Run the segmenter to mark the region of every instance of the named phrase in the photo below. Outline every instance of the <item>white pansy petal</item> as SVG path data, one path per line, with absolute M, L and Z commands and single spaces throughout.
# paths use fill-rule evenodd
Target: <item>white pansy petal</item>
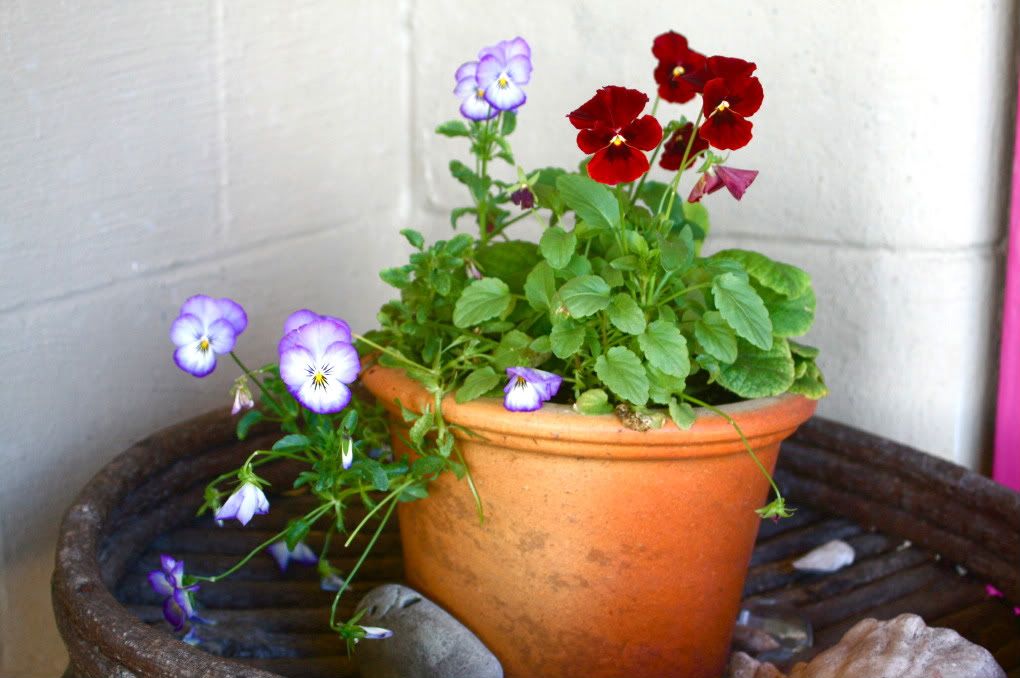
M 524 38 L 518 36 L 507 44 L 505 50 L 506 58 L 510 60 L 518 56 L 522 56 L 527 57 L 530 61 L 531 53 L 530 46 Z
M 292 393 L 296 393 L 309 378 L 308 368 L 313 362 L 313 357 L 308 350 L 300 346 L 294 345 L 281 352 L 279 362 L 280 376 Z
M 490 84 L 496 81 L 505 68 L 504 62 L 492 56 L 488 56 L 480 60 L 476 77 L 480 88 L 487 89 Z
M 515 377 L 511 380 L 510 389 L 506 392 L 504 400 L 504 406 L 506 410 L 517 412 L 538 410 L 541 406 L 542 402 L 542 395 L 536 387 L 526 381 L 520 381 Z
M 523 56 L 517 56 L 509 60 L 507 64 L 506 71 L 510 78 L 519 85 L 523 85 L 529 82 L 532 69 L 532 65 L 529 57 Z
M 498 80 L 493 81 L 486 89 L 485 94 L 486 99 L 494 108 L 505 111 L 514 109 L 522 105 L 526 100 L 526 96 L 523 90 L 511 79 L 506 79 L 506 86 L 502 86 Z
M 465 78 L 474 78 L 477 69 L 478 61 L 471 61 L 463 64 L 457 69 L 454 76 L 458 83 Z
M 393 636 L 394 634 L 392 630 L 379 627 L 367 626 L 360 626 L 366 635 L 365 636 L 366 639 L 385 639 Z
M 221 298 L 216 301 L 222 317 L 230 323 L 234 329 L 236 335 L 240 335 L 246 329 L 248 322 L 247 314 L 241 305 L 232 299 L 226 298 Z
M 222 310 L 217 300 L 205 295 L 200 294 L 191 297 L 185 301 L 181 308 L 181 314 L 190 314 L 195 316 L 203 323 L 203 327 L 207 327 L 222 317 Z
M 310 565 L 318 562 L 318 557 L 312 549 L 308 545 L 303 542 L 298 542 L 295 546 L 294 550 L 290 552 L 290 559 L 301 564 Z
M 457 97 L 462 99 L 468 96 L 473 96 L 476 94 L 478 87 L 478 83 L 474 76 L 473 76 L 459 80 L 453 92 Z
M 184 346 L 200 339 L 204 332 L 204 327 L 199 318 L 191 314 L 183 314 L 176 319 L 171 326 L 170 331 L 170 339 L 177 346 Z
M 354 382 L 361 370 L 360 359 L 356 349 L 348 342 L 335 342 L 328 347 L 322 358 L 322 363 L 330 365 L 332 369 L 328 376 L 337 379 L 346 384 Z
M 291 314 L 285 321 L 283 332 L 285 335 L 313 321 L 320 319 L 320 315 L 308 309 L 301 309 Z
M 257 499 L 250 491 L 246 491 L 249 486 L 245 484 L 239 492 L 241 493 L 241 500 L 235 518 L 243 525 L 247 525 L 255 514 L 257 503 Z
M 218 354 L 226 354 L 233 350 L 236 343 L 236 333 L 233 325 L 227 319 L 220 319 L 215 322 L 209 327 L 208 336 L 211 350 Z
M 327 378 L 326 384 L 317 386 L 309 376 L 298 392 L 294 394 L 304 407 L 318 414 L 331 414 L 341 411 L 349 404 L 351 397 L 351 392 L 339 379 Z
M 203 377 L 209 375 L 216 367 L 216 355 L 211 349 L 201 350 L 197 341 L 177 348 L 174 353 L 174 361 L 180 369 L 196 377 Z
M 290 554 L 284 541 L 277 541 L 270 545 L 267 550 L 277 563 L 278 567 L 282 572 L 286 572 L 290 558 Z
M 460 111 L 463 116 L 471 120 L 478 121 L 486 120 L 496 116 L 498 113 L 486 100 L 473 94 L 469 97 L 464 99 L 460 107 Z
M 298 343 L 306 348 L 316 357 L 322 356 L 331 344 L 340 341 L 350 341 L 350 332 L 344 327 L 329 319 L 319 319 L 308 324 L 298 330 Z

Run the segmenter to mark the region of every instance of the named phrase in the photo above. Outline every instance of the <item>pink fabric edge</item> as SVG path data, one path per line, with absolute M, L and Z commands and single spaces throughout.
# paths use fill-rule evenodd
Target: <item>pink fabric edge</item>
M 1018 99 L 1013 162 L 1009 229 L 1005 279 L 1005 284 L 997 407 L 993 476 L 996 481 L 1020 492 L 1020 88 L 1018 88 Z

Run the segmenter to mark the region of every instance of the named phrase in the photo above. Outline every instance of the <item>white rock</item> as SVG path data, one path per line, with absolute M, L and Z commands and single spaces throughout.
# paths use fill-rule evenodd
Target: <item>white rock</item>
M 793 567 L 798 570 L 817 572 L 834 572 L 853 563 L 855 558 L 855 552 L 852 546 L 841 540 L 833 540 L 814 549 L 794 562 Z

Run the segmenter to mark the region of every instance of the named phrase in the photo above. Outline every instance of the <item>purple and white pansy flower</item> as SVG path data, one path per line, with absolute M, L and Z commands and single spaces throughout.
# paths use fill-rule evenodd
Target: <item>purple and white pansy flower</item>
M 542 404 L 552 398 L 558 391 L 562 382 L 562 377 L 553 373 L 533 368 L 523 367 L 509 367 L 505 370 L 509 380 L 504 388 L 504 406 L 507 410 L 517 412 L 535 411 L 541 408 Z
M 351 342 L 352 338 L 349 326 L 341 320 L 327 317 L 319 317 L 288 332 L 281 340 L 279 347 L 280 376 L 290 392 L 304 407 L 318 414 L 330 414 L 342 411 L 351 401 L 351 392 L 348 386 L 356 380 L 361 368 L 359 355 Z
M 199 589 L 198 584 L 184 585 L 184 562 L 165 554 L 160 556 L 160 569 L 148 572 L 148 580 L 151 587 L 156 593 L 164 598 L 163 605 L 163 616 L 173 627 L 176 632 L 182 630 L 188 620 L 193 619 L 201 621 L 195 614 L 193 598 L 193 592 Z
M 245 527 L 254 515 L 264 515 L 269 512 L 270 504 L 262 489 L 254 482 L 247 480 L 240 485 L 217 511 L 215 515 L 216 520 L 236 519 Z
M 521 87 L 529 82 L 532 69 L 530 45 L 522 38 L 517 37 L 512 40 L 504 41 L 480 50 L 476 76 L 478 87 L 484 91 L 485 100 L 494 108 L 500 111 L 512 111 L 525 103 L 527 97 Z
M 247 328 L 247 315 L 239 303 L 227 298 L 215 299 L 206 295 L 194 295 L 184 302 L 178 316 L 170 327 L 170 339 L 177 347 L 174 353 L 175 363 L 184 371 L 196 377 L 205 377 L 215 369 L 217 356 L 229 353 L 233 350 L 237 337 Z
M 478 61 L 471 61 L 461 65 L 455 73 L 456 85 L 453 92 L 461 102 L 460 111 L 461 115 L 472 121 L 482 121 L 490 119 L 498 115 L 499 111 L 492 106 L 485 98 L 485 89 L 481 87 L 477 79 Z
M 376 640 L 379 639 L 385 639 L 393 636 L 394 634 L 392 630 L 379 627 L 369 626 L 361 626 L 360 628 L 365 632 L 364 638 Z
M 305 565 L 313 565 L 318 562 L 318 558 L 311 548 L 303 542 L 298 542 L 295 546 L 293 550 L 289 549 L 285 541 L 277 541 L 270 545 L 267 549 L 270 554 L 276 561 L 281 572 L 286 572 L 290 562 L 294 562 Z

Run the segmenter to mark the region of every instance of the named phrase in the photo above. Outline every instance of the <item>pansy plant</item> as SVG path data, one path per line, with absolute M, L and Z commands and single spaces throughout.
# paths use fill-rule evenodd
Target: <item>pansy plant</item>
M 365 559 L 343 571 L 330 563 L 330 549 L 349 547 L 360 533 L 369 534 L 368 549 L 376 542 L 399 503 L 427 497 L 429 482 L 447 471 L 465 479 L 482 518 L 482 498 L 459 451 L 458 436 L 467 434 L 444 421 L 444 403 L 497 397 L 511 416 L 533 416 L 552 401 L 587 415 L 619 415 L 622 426 L 692 426 L 697 405 L 727 417 L 718 404 L 793 392 L 817 399 L 827 394 L 815 348 L 795 340 L 810 329 L 816 305 L 810 279 L 803 270 L 748 250 L 702 251 L 710 226 L 705 204 L 724 188 L 735 199 L 744 198 L 758 171 L 733 167 L 721 152 L 740 149 L 753 139 L 753 117 L 765 100 L 754 62 L 699 52 L 672 30 L 653 40 L 650 79 L 656 99 L 628 85 L 568 82 L 578 101 L 559 129 L 564 140 L 576 134 L 578 170 L 520 166 L 508 141 L 527 112 L 525 88 L 533 75 L 531 46 L 520 36 L 485 47 L 454 71 L 460 117 L 438 126 L 440 135 L 467 142 L 471 159 L 450 161 L 451 176 L 466 188 L 469 200 L 449 215 L 454 229 L 471 220 L 476 227 L 429 244 L 415 229 L 401 230 L 412 250 L 407 263 L 384 270 L 380 277 L 400 293 L 377 314 L 379 328 L 359 336 L 341 317 L 301 308 L 285 318 L 276 363 L 250 370 L 233 350 L 248 322 L 244 310 L 233 300 L 199 295 L 186 300 L 170 330 L 176 364 L 195 377 L 212 373 L 220 356 L 230 355 L 242 372 L 231 393 L 240 440 L 272 423 L 284 434 L 268 448 L 253 449 L 239 469 L 216 477 L 207 488 L 201 513 L 210 512 L 227 530 L 231 519 L 243 526 L 272 508 L 261 466 L 283 460 L 298 467 L 288 491 L 314 496 L 313 506 L 223 573 L 184 576 L 182 564 L 169 557 L 149 577 L 170 624 L 178 629 L 194 618 L 197 583 L 226 578 L 265 548 L 284 571 L 293 562 L 316 564 L 322 588 L 334 593 L 329 625 L 350 648 L 363 639 L 384 641 L 392 632 L 358 623 L 363 611 L 344 621 L 337 618 L 338 605 Z M 381 407 L 358 398 L 352 388 L 362 367 L 373 362 L 401 369 L 424 386 L 430 398 L 413 409 L 404 406 L 401 436 L 411 454 L 395 454 Z M 776 520 L 791 513 L 773 482 L 776 497 L 757 513 Z M 511 228 L 528 219 L 542 231 L 537 242 L 511 238 Z M 324 536 L 318 554 L 305 542 L 313 528 Z M 362 503 L 366 510 L 357 522 L 348 519 L 348 506 Z M 681 192 L 681 180 L 691 172 L 688 191 Z

